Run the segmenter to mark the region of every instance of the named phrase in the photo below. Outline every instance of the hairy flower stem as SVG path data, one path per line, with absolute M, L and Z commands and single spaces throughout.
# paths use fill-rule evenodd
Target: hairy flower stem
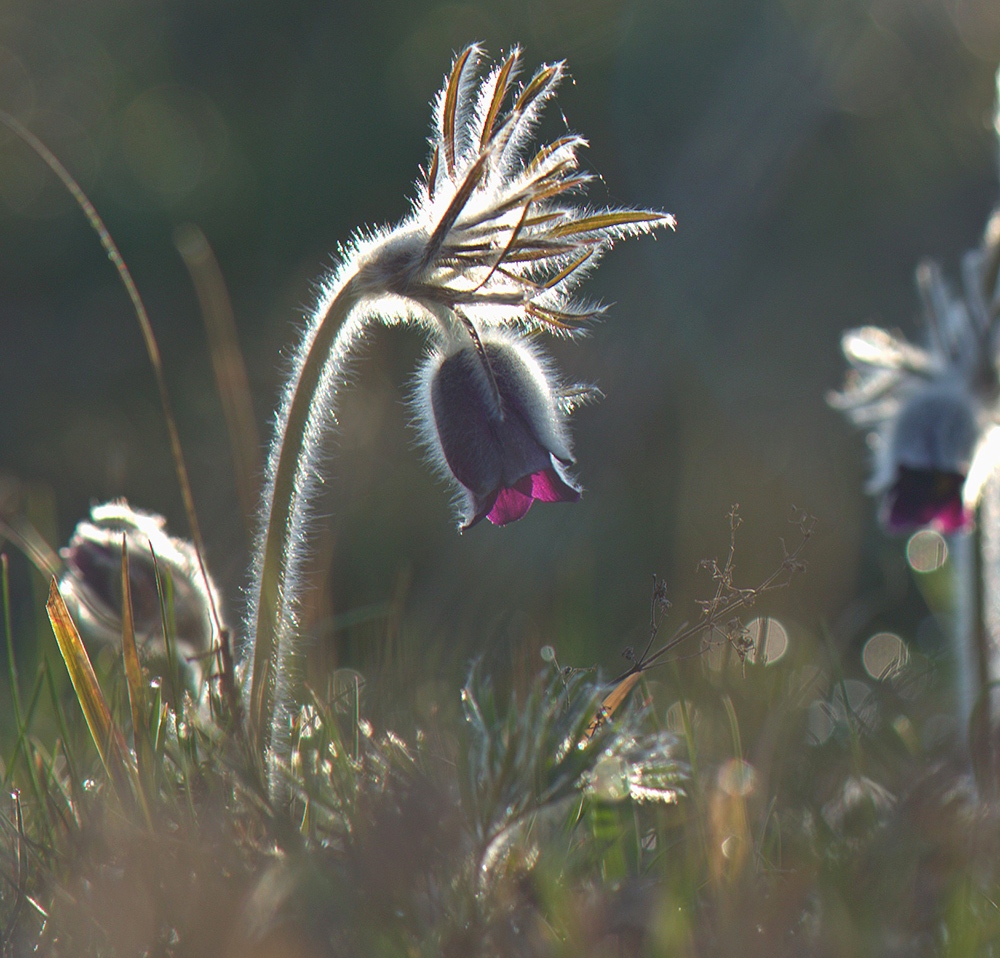
M 1000 719 L 998 715 L 997 683 L 1000 683 L 1000 473 L 994 471 L 986 482 L 979 510 L 978 536 L 979 542 L 979 585 L 980 613 L 978 657 L 982 681 L 979 692 L 980 704 L 976 728 L 983 789 L 988 797 L 995 798 L 1000 790 L 1000 769 L 998 749 L 996 740 Z
M 332 406 L 343 383 L 350 354 L 365 323 L 356 308 L 362 295 L 356 271 L 343 278 L 332 291 L 299 350 L 299 356 L 279 414 L 269 462 L 262 516 L 262 533 L 257 545 L 251 596 L 251 672 L 248 678 L 250 730 L 261 754 L 267 754 L 273 789 L 275 740 L 286 734 L 289 705 L 289 669 L 297 649 L 295 632 L 302 568 L 306 555 L 304 528 L 308 522 L 309 490 L 317 478 L 315 470 L 324 427 L 334 419 Z
M 953 533 L 948 539 L 953 582 L 954 627 L 957 640 L 954 645 L 954 659 L 959 743 L 964 752 L 967 748 L 969 758 L 975 761 L 976 743 L 980 738 L 979 719 L 982 713 L 978 707 L 986 684 L 986 663 L 982 654 L 984 649 L 982 608 L 983 584 L 980 568 L 979 531 Z
M 995 741 L 1000 720 L 995 689 L 1000 679 L 1000 475 L 994 473 L 986 482 L 977 513 L 977 521 L 974 530 L 949 536 L 954 594 L 956 687 L 958 720 L 979 787 L 985 797 L 994 799 L 1000 790 L 1000 752 Z

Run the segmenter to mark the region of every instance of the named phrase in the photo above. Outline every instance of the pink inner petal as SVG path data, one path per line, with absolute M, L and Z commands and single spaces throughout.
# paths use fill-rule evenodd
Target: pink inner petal
M 491 523 L 502 526 L 522 518 L 529 510 L 533 501 L 530 491 L 530 477 L 525 477 L 517 482 L 513 488 L 505 488 L 500 491 L 492 508 L 487 517 Z
M 548 468 L 531 475 L 531 494 L 533 498 L 543 502 L 577 502 L 580 498 L 580 492 L 563 481 L 553 468 Z
M 888 494 L 888 513 L 885 520 L 890 532 L 906 532 L 925 526 L 930 526 L 946 533 L 967 529 L 973 519 L 970 512 L 965 509 L 962 499 L 963 475 L 956 473 L 946 473 L 933 470 L 918 470 L 906 467 L 900 467 L 898 480 Z
M 937 512 L 933 519 L 932 524 L 942 532 L 949 533 L 967 529 L 972 523 L 972 514 L 964 508 L 961 500 L 956 497 Z
M 928 518 L 927 522 L 940 532 L 960 532 L 964 529 L 968 529 L 972 522 L 972 513 L 967 510 L 959 496 L 954 496 L 946 502 L 939 505 Z
M 579 491 L 568 485 L 552 467 L 520 478 L 512 487 L 501 489 L 487 517 L 494 525 L 504 525 L 522 518 L 529 510 L 534 500 L 549 502 L 577 501 L 580 497 Z

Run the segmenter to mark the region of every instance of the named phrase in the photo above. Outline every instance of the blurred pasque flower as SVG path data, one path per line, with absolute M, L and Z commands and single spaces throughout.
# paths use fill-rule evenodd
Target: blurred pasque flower
M 137 645 L 158 655 L 164 651 L 163 618 L 155 574 L 158 568 L 165 599 L 172 596 L 172 606 L 165 610 L 174 631 L 172 637 L 186 655 L 195 655 L 213 648 L 218 640 L 216 617 L 221 606 L 214 584 L 205 580 L 192 543 L 168 535 L 164 517 L 130 507 L 123 499 L 92 506 L 89 519 L 79 522 L 68 545 L 59 551 L 65 567 L 59 583 L 60 590 L 84 635 L 97 640 L 118 644 L 122 637 L 122 611 L 121 578 L 123 536 L 129 560 L 129 580 Z
M 894 469 L 894 480 L 885 493 L 883 504 L 883 521 L 891 532 L 905 532 L 923 526 L 932 525 L 947 533 L 966 528 L 970 520 L 970 511 L 963 499 L 963 488 L 970 466 L 978 432 L 976 403 L 973 397 L 958 388 L 928 386 L 914 394 L 902 408 L 892 427 L 888 444 L 889 467 Z
M 928 341 L 924 347 L 913 345 L 898 335 L 876 327 L 863 327 L 844 334 L 842 350 L 853 368 L 843 391 L 829 395 L 830 404 L 842 410 L 858 426 L 867 430 L 874 453 L 874 471 L 867 490 L 882 497 L 881 520 L 889 532 L 907 532 L 927 525 L 949 533 L 968 528 L 984 485 L 1000 460 L 1000 411 L 998 405 L 997 257 L 1000 221 L 994 213 L 981 249 L 970 251 L 963 260 L 963 296 L 953 295 L 935 263 L 924 263 L 917 269 L 917 283 L 923 302 Z
M 485 517 L 498 526 L 523 518 L 535 500 L 547 502 L 578 501 L 581 489 L 565 470 L 574 461 L 564 420 L 573 403 L 583 400 L 590 391 L 581 386 L 569 391 L 560 390 L 547 363 L 525 339 L 493 332 L 482 339 L 479 347 L 463 346 L 448 354 L 433 350 L 422 368 L 416 400 L 417 424 L 433 464 L 444 475 L 456 480 L 463 492 L 462 529 L 468 529 Z

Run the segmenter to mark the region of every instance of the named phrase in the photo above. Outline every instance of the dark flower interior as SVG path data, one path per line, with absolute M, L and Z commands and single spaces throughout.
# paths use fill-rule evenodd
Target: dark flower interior
M 906 532 L 927 526 L 933 526 L 943 532 L 955 532 L 967 527 L 971 518 L 963 503 L 962 492 L 966 476 L 960 473 L 900 466 L 897 480 L 887 494 L 885 504 L 885 523 L 890 532 Z

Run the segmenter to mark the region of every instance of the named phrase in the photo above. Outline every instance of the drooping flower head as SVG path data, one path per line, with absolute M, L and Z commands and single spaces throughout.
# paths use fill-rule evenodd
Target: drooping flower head
M 615 239 L 674 224 L 671 216 L 652 211 L 585 208 L 570 202 L 592 179 L 579 170 L 577 154 L 586 141 L 570 133 L 529 152 L 528 147 L 542 110 L 564 75 L 563 64 L 544 65 L 526 84 L 517 85 L 521 51 L 516 49 L 477 86 L 481 52 L 473 45 L 458 56 L 437 100 L 429 164 L 410 217 L 389 234 L 378 235 L 357 247 L 361 287 L 380 285 L 417 308 L 432 343 L 430 356 L 419 377 L 416 423 L 435 466 L 463 489 L 462 530 L 486 517 L 499 526 L 523 517 L 533 501 L 576 501 L 581 490 L 565 469 L 573 461 L 565 423 L 569 411 L 596 391 L 580 386 L 564 389 L 529 333 L 548 332 L 571 337 L 602 307 L 573 301 L 571 292 Z
M 869 430 L 874 454 L 874 472 L 867 489 L 882 498 L 881 520 L 889 532 L 908 532 L 927 525 L 947 533 L 968 528 L 985 481 L 996 466 L 1000 444 L 1000 412 L 998 408 L 997 255 L 1000 244 L 1000 219 L 994 214 L 981 249 L 968 252 L 963 262 L 963 296 L 953 295 L 935 263 L 924 263 L 917 269 L 917 285 L 922 297 L 928 342 L 921 348 L 886 330 L 869 326 L 846 333 L 841 346 L 853 368 L 843 391 L 829 396 L 830 403 L 845 412 L 857 426 Z
M 416 397 L 418 426 L 433 463 L 443 475 L 455 478 L 463 491 L 462 530 L 468 529 L 485 517 L 498 526 L 523 518 L 535 500 L 547 502 L 577 501 L 581 490 L 565 469 L 574 461 L 564 418 L 582 387 L 570 393 L 558 389 L 549 366 L 525 339 L 494 332 L 485 334 L 478 346 L 463 346 L 448 354 L 434 349 L 422 368 Z

